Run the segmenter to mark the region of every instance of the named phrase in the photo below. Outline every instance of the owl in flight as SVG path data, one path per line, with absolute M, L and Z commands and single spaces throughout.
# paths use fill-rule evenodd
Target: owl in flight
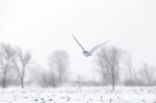
M 95 46 L 95 47 L 88 51 L 84 49 L 84 48 L 76 38 L 73 34 L 72 37 L 73 35 L 73 38 L 81 48 L 83 51 L 83 55 L 87 57 L 91 56 L 93 53 L 94 52 L 100 47 L 108 43 L 110 41 L 107 41 L 98 45 Z

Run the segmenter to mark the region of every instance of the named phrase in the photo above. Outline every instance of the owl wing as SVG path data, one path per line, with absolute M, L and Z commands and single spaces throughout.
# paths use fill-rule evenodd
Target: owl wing
M 72 37 L 73 35 L 73 38 L 81 48 L 84 52 L 86 50 L 84 48 L 76 38 L 73 34 Z
M 108 43 L 110 41 L 107 41 L 101 44 L 97 45 L 89 51 L 91 54 L 97 50 L 99 48 L 104 45 Z

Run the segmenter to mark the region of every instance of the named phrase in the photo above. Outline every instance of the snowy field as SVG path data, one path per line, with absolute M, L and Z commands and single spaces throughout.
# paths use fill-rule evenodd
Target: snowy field
M 80 87 L 82 88 L 74 87 L 59 87 L 61 88 L 49 89 L 34 88 L 36 89 L 29 88 L 23 89 L 12 88 L 4 89 L 0 89 L 0 103 L 156 103 L 156 87 L 117 87 L 114 93 L 111 92 L 111 87 Z

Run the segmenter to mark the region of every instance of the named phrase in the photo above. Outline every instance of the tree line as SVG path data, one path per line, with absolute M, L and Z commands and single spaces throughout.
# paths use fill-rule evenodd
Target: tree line
M 43 87 L 55 87 L 60 86 L 64 84 L 69 83 L 70 67 L 70 58 L 68 54 L 65 50 L 59 50 L 53 51 L 49 57 L 48 61 L 49 67 L 47 70 L 39 69 L 41 67 L 35 66 L 34 66 L 32 53 L 29 51 L 24 50 L 19 47 L 10 45 L 11 44 L 0 44 L 0 83 L 2 88 L 5 88 L 12 85 L 16 86 L 20 85 L 22 89 L 23 88 L 25 87 L 25 84 L 33 84 L 33 82 Z M 102 86 L 108 85 L 112 85 L 112 90 L 114 90 L 116 85 L 137 86 L 139 85 L 150 86 L 156 85 L 156 81 L 155 77 L 156 73 L 156 69 L 155 68 L 150 66 L 146 63 L 143 63 L 140 69 L 136 68 L 133 64 L 132 58 L 128 52 L 120 48 L 113 46 L 109 46 L 111 47 L 104 47 L 98 50 L 93 56 L 94 56 L 94 60 L 93 65 L 97 66 L 95 70 L 98 75 L 100 79 L 100 82 L 92 81 L 88 81 L 88 84 L 92 85 L 104 85 Z M 87 83 L 84 82 L 80 76 L 77 76 L 77 80 L 71 83 L 81 86 L 82 85 L 86 85 Z M 121 76 L 122 72 L 124 75 Z M 123 78 L 125 79 L 120 79 Z

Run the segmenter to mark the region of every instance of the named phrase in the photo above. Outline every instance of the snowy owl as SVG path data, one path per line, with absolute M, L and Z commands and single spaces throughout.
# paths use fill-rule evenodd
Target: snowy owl
M 95 47 L 88 51 L 84 49 L 84 48 L 76 38 L 73 34 L 72 37 L 73 35 L 73 38 L 81 48 L 83 51 L 83 55 L 87 57 L 91 56 L 95 50 L 107 43 L 110 41 L 108 41 L 103 43 L 95 46 Z

